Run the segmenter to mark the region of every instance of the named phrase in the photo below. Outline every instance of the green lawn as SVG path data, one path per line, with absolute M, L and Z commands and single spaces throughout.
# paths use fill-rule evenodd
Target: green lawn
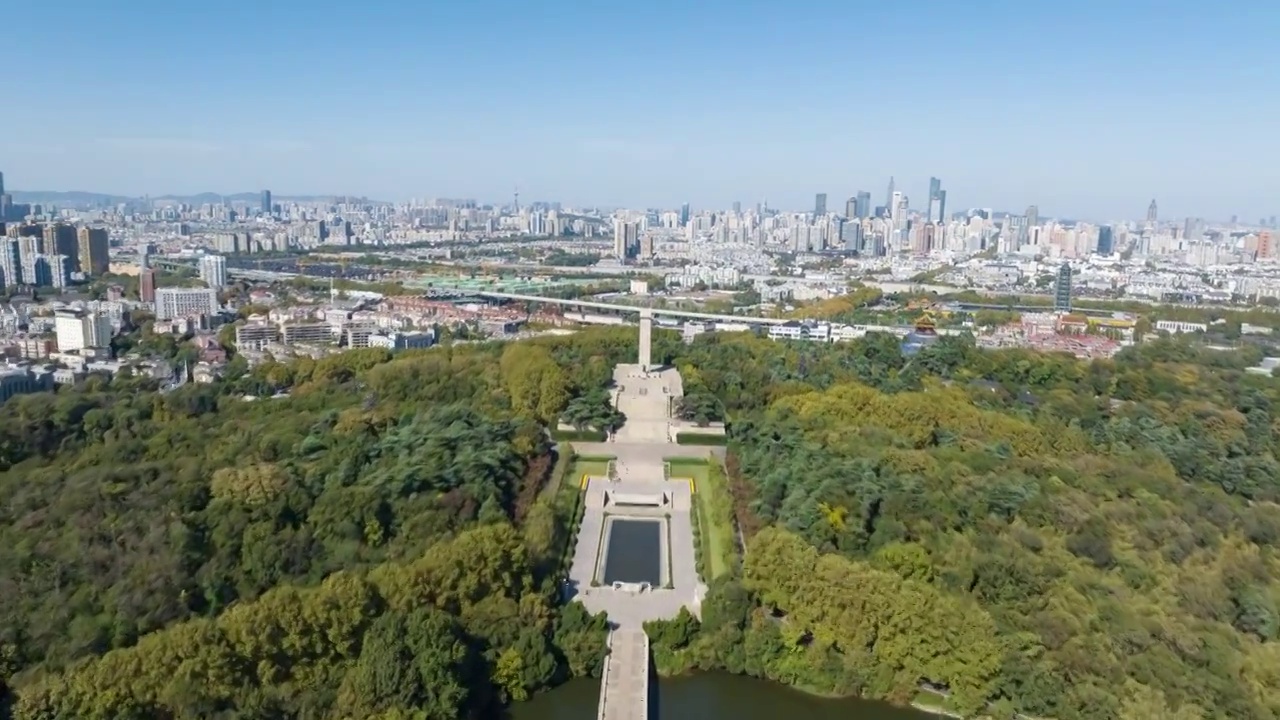
M 563 457 L 556 470 L 561 473 L 558 477 L 558 484 L 553 492 L 553 506 L 563 525 L 567 530 L 564 539 L 564 545 L 561 549 L 559 563 L 559 573 L 567 573 L 576 544 L 576 540 L 580 522 L 584 511 L 582 481 L 583 475 L 596 476 L 607 476 L 609 462 L 613 458 L 593 457 L 574 457 L 570 462 L 567 457 Z
M 709 472 L 709 463 L 704 460 L 692 460 L 688 458 L 673 458 L 666 461 L 670 478 L 693 478 L 695 482 L 695 492 L 701 492 L 702 486 L 707 480 Z
M 582 479 L 584 475 L 593 476 L 607 477 L 610 459 L 595 457 L 579 457 L 574 460 L 569 474 L 566 479 L 572 479 L 576 487 L 581 488 Z
M 690 462 L 686 459 L 668 460 L 670 478 L 693 478 L 695 487 L 694 502 L 694 511 L 698 513 L 700 551 L 703 556 L 707 582 L 730 572 L 736 561 L 736 550 L 733 533 L 731 500 L 728 495 L 728 486 L 723 469 L 716 460 L 709 463 L 705 461 Z

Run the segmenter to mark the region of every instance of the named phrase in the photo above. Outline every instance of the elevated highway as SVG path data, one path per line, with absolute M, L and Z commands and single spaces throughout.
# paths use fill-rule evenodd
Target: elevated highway
M 616 312 L 635 313 L 639 315 L 639 355 L 638 364 L 646 370 L 652 367 L 651 349 L 653 320 L 654 316 L 688 318 L 720 322 L 766 325 L 783 325 L 794 321 L 784 319 L 729 315 L 641 307 L 609 303 L 592 300 L 549 298 L 535 295 L 482 291 L 471 293 L 480 297 L 535 303 L 545 303 L 573 307 L 611 310 Z
M 700 319 L 709 321 L 763 325 L 782 325 L 795 320 L 749 316 L 715 314 L 692 311 L 652 308 L 590 300 L 550 298 L 541 296 L 499 292 L 475 291 L 470 294 L 482 297 L 527 302 L 543 303 L 582 308 L 604 309 L 627 313 L 638 313 L 642 319 L 647 315 L 650 319 L 654 317 L 674 317 Z

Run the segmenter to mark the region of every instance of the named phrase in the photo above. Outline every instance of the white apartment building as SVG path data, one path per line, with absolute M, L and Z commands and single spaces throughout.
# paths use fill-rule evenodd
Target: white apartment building
M 260 350 L 268 344 L 276 342 L 280 339 L 280 331 L 278 325 L 271 323 L 248 323 L 236 327 L 235 332 L 236 348 L 243 350 Z
M 212 315 L 218 312 L 218 301 L 216 291 L 211 288 L 160 288 L 155 291 L 156 318 L 164 320 L 197 315 Z
M 109 346 L 113 333 L 113 327 L 109 317 L 99 313 L 73 310 L 63 310 L 55 312 L 55 328 L 58 350 L 63 353 L 91 348 L 103 348 Z
M 367 347 L 394 349 L 427 348 L 435 344 L 436 339 L 433 331 L 381 334 L 371 334 L 367 340 Z
M 205 255 L 200 258 L 198 266 L 200 279 L 211 288 L 221 288 L 227 284 L 226 258 L 220 255 Z
M 1208 328 L 1207 324 L 1181 321 L 1161 320 L 1156 322 L 1154 327 L 1158 331 L 1165 331 L 1174 334 L 1202 332 L 1206 332 Z

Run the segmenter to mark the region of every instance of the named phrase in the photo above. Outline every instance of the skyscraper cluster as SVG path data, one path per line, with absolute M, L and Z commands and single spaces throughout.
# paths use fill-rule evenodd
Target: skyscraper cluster
M 105 228 L 79 227 L 63 223 L 42 224 L 13 224 L 6 227 L 6 235 L 0 239 L 0 288 L 22 285 L 64 287 L 70 283 L 72 273 L 77 272 L 92 276 L 106 273 L 109 265 L 109 238 Z

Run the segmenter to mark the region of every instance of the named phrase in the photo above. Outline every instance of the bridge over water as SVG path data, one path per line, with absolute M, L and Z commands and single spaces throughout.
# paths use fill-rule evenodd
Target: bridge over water
M 649 640 L 642 628 L 618 628 L 611 632 L 609 638 L 609 652 L 602 675 L 600 696 L 598 708 L 598 720 L 650 720 L 649 695 L 650 689 Z

